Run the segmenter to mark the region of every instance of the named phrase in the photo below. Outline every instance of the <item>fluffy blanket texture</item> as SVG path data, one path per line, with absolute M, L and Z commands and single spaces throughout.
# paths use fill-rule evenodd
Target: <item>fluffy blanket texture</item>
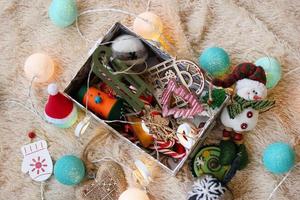
M 0 91 L 1 108 L 0 123 L 1 132 L 0 149 L 0 184 L 1 192 L 0 199 L 12 199 L 25 200 L 40 199 L 40 184 L 32 181 L 29 176 L 21 172 L 22 155 L 19 147 L 29 142 L 27 131 L 35 130 L 39 138 L 47 140 L 53 161 L 65 154 L 74 154 L 90 161 L 110 155 L 129 167 L 135 158 L 140 158 L 148 163 L 153 173 L 153 181 L 148 188 L 152 200 L 183 200 L 190 189 L 193 179 L 187 165 L 173 178 L 154 163 L 149 161 L 141 154 L 94 121 L 87 134 L 78 140 L 74 135 L 74 126 L 69 129 L 60 129 L 45 123 L 30 112 L 13 103 L 3 103 L 2 100 L 17 100 L 29 105 L 28 96 L 29 81 L 24 74 L 23 67 L 25 59 L 34 52 L 45 52 L 53 58 L 57 65 L 55 76 L 52 81 L 56 81 L 60 89 L 64 89 L 86 60 L 88 50 L 94 45 L 94 41 L 103 36 L 113 23 L 120 21 L 131 28 L 133 17 L 117 13 L 106 12 L 89 14 L 79 18 L 79 24 L 84 35 L 92 41 L 87 42 L 80 37 L 74 25 L 64 29 L 54 26 L 48 18 L 48 8 L 50 1 L 9 0 L 11 1 L 0 1 L 0 46 L 2 50 L 0 61 L 1 70 L 0 77 L 1 82 Z M 249 149 L 251 162 L 245 170 L 238 172 L 229 185 L 236 199 L 251 200 L 265 200 L 283 176 L 273 175 L 265 170 L 261 162 L 263 149 L 272 142 L 285 141 L 295 146 L 299 145 L 300 113 L 300 99 L 299 78 L 300 70 L 296 69 L 300 64 L 300 1 L 292 0 L 202 0 L 152 0 L 150 9 L 161 17 L 164 23 L 165 36 L 176 48 L 173 54 L 178 57 L 197 61 L 198 54 L 206 47 L 217 45 L 227 50 L 234 65 L 246 61 L 254 62 L 258 58 L 268 55 L 278 58 L 283 67 L 283 77 L 278 86 L 269 92 L 269 97 L 277 100 L 275 108 L 260 115 L 259 122 L 255 130 L 246 135 L 246 145 Z M 93 8 L 119 8 L 137 14 L 146 11 L 147 1 L 133 0 L 77 0 L 79 12 Z M 75 199 L 80 186 L 74 187 L 62 186 L 52 177 L 45 185 L 45 200 Z M 273 199 L 288 200 L 299 199 L 300 171 L 297 167 L 277 191 Z M 47 99 L 46 83 L 33 85 L 32 99 L 40 113 Z M 207 143 L 215 142 L 221 136 L 221 129 L 219 124 L 211 133 Z M 131 172 L 125 169 L 129 185 L 135 185 Z M 80 118 L 84 117 L 82 112 Z

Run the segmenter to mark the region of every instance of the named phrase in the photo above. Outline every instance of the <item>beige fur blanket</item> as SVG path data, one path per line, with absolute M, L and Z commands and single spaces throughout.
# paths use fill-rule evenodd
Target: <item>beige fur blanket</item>
M 271 175 L 261 164 L 261 157 L 263 150 L 268 144 L 278 141 L 284 141 L 294 145 L 299 144 L 300 124 L 300 97 L 299 80 L 300 70 L 295 69 L 300 66 L 300 1 L 294 0 L 266 0 L 262 1 L 250 0 L 153 0 L 150 9 L 161 17 L 164 23 L 164 32 L 176 47 L 176 53 L 177 57 L 196 61 L 200 52 L 206 47 L 214 45 L 220 46 L 227 50 L 234 65 L 244 61 L 254 61 L 260 57 L 267 55 L 275 57 L 280 61 L 283 67 L 283 78 L 276 88 L 269 92 L 269 96 L 277 101 L 277 107 L 261 115 L 257 128 L 246 136 L 246 144 L 250 152 L 251 162 L 245 170 L 237 173 L 229 185 L 236 199 L 251 200 L 265 200 L 283 176 Z M 0 63 L 0 100 L 16 99 L 28 104 L 27 100 L 29 81 L 24 74 L 23 67 L 25 59 L 34 52 L 46 52 L 55 60 L 57 67 L 53 81 L 57 82 L 62 91 L 86 60 L 88 50 L 92 47 L 94 42 L 86 42 L 78 35 L 75 25 L 62 29 L 53 25 L 48 17 L 47 10 L 51 0 L 1 0 L 0 5 L 0 46 L 1 50 Z M 27 135 L 27 131 L 34 130 L 40 138 L 47 140 L 50 152 L 54 160 L 65 154 L 72 154 L 92 160 L 110 156 L 131 167 L 134 158 L 144 159 L 142 155 L 106 130 L 95 120 L 82 139 L 77 139 L 74 135 L 74 127 L 65 130 L 56 128 L 43 122 L 33 114 L 13 103 L 1 103 L 0 126 L 0 199 L 10 199 L 27 200 L 40 199 L 40 185 L 21 172 L 22 155 L 20 151 L 21 146 L 29 142 Z M 150 168 L 153 173 L 153 181 L 148 187 L 153 200 L 184 200 L 193 180 L 187 164 L 176 177 L 171 177 L 162 169 L 153 163 L 149 162 Z M 86 37 L 94 41 L 103 36 L 113 23 L 120 21 L 131 28 L 133 18 L 122 14 L 105 12 L 86 15 L 80 18 L 79 23 L 81 29 Z M 79 12 L 93 8 L 107 7 L 118 8 L 138 14 L 145 11 L 147 4 L 147 0 L 77 0 Z M 297 167 L 278 190 L 272 199 L 289 200 L 296 200 L 300 198 L 300 171 Z M 61 185 L 52 177 L 47 183 L 45 189 L 45 200 L 60 200 L 75 199 L 77 187 L 69 187 Z M 38 84 L 33 87 L 32 96 L 33 102 L 41 113 L 47 98 L 46 84 Z M 216 128 L 211 134 L 211 138 L 220 137 L 221 128 Z M 134 184 L 130 171 L 125 170 L 130 186 Z M 80 118 L 84 117 L 81 112 Z

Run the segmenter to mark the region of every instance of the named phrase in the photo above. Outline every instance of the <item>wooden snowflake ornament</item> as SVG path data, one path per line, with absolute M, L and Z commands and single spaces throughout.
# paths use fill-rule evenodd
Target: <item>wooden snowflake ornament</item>
M 191 118 L 196 115 L 201 113 L 204 109 L 202 105 L 199 103 L 197 98 L 189 91 L 188 91 L 186 87 L 182 85 L 178 85 L 174 79 L 171 79 L 168 84 L 162 95 L 161 104 L 162 102 L 162 113 L 163 117 L 171 116 L 172 115 L 176 118 Z M 187 104 L 188 105 L 184 108 L 177 108 L 179 107 L 170 108 L 171 99 L 172 95 L 182 98 Z

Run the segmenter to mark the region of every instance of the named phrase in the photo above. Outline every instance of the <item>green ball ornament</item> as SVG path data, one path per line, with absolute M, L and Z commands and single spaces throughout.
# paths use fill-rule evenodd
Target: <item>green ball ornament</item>
M 49 16 L 52 22 L 57 26 L 63 28 L 71 25 L 76 20 L 77 16 L 77 10 L 76 1 L 74 0 L 53 0 L 49 8 Z
M 295 156 L 296 158 L 295 152 L 291 146 L 289 144 L 281 142 L 271 144 L 264 150 L 263 155 L 263 163 L 266 169 L 271 172 L 275 174 L 282 174 L 288 172 L 295 164 Z
M 217 47 L 213 47 L 209 48 L 206 48 L 202 53 L 199 58 L 199 63 L 201 68 L 202 68 L 207 72 L 214 77 L 218 77 L 223 75 L 229 71 L 230 64 L 230 60 L 229 56 L 225 50 L 221 48 Z
M 268 89 L 273 88 L 276 86 L 281 78 L 282 72 L 280 63 L 274 58 L 272 57 L 263 57 L 259 59 L 255 62 L 256 67 L 257 66 L 261 66 L 264 70 L 266 74 L 267 80 L 266 85 Z
M 57 160 L 54 166 L 54 175 L 57 181 L 65 185 L 67 185 L 71 186 L 79 184 L 81 182 L 85 175 L 85 167 L 83 161 L 77 157 L 72 155 L 67 155 L 63 156 Z

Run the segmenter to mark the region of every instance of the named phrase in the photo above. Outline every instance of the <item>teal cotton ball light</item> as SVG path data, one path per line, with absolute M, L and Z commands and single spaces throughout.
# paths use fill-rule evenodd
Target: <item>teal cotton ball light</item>
M 281 66 L 280 64 L 275 58 L 271 57 L 263 57 L 259 59 L 255 62 L 256 67 L 257 66 L 260 66 L 265 70 L 267 79 L 266 85 L 268 89 L 275 87 L 278 83 L 281 78 L 282 71 L 281 70 Z
M 215 77 L 221 76 L 228 72 L 230 65 L 230 60 L 229 56 L 225 50 L 221 48 L 217 47 L 209 47 L 211 48 L 206 48 L 202 53 L 199 58 L 199 63 L 201 68 L 202 68 L 211 75 Z
M 54 175 L 57 181 L 65 185 L 69 185 L 70 186 L 78 184 L 81 182 L 85 175 L 85 167 L 83 161 L 77 157 L 72 155 L 67 155 L 63 156 L 57 160 L 54 166 Z
M 282 142 L 279 142 L 271 144 L 264 150 L 263 157 L 263 163 L 266 169 L 271 172 L 275 174 L 282 174 L 287 172 L 294 166 L 295 162 L 295 153 L 292 147 L 288 144 Z
M 77 14 L 77 8 L 75 0 L 53 0 L 49 8 L 49 16 L 52 22 L 57 26 L 63 28 L 68 26 L 72 24 L 76 20 Z

